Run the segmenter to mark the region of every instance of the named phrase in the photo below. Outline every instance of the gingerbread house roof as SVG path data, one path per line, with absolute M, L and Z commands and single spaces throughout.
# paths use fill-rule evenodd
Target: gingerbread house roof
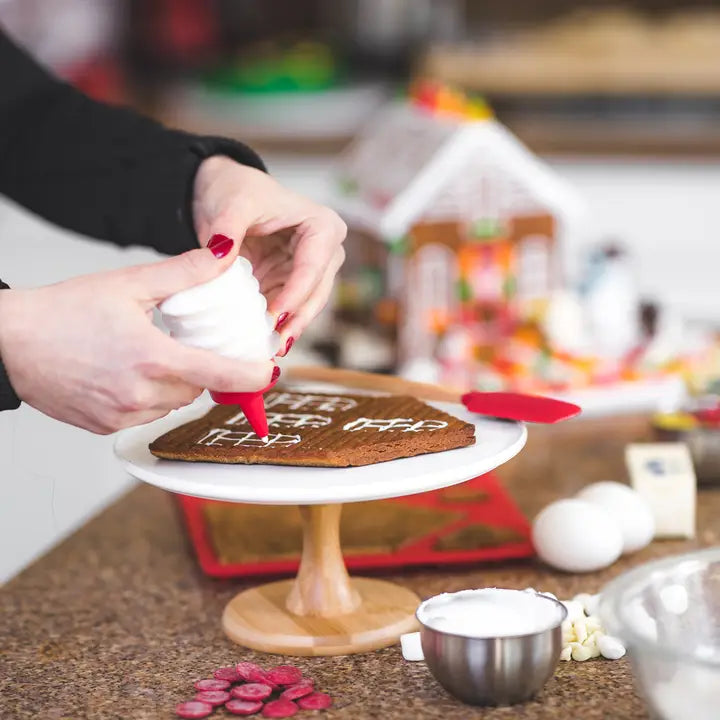
M 581 223 L 586 214 L 585 204 L 577 191 L 522 144 L 509 130 L 493 119 L 471 121 L 433 114 L 408 103 L 397 103 L 378 114 L 348 149 L 339 167 L 339 186 L 344 190 L 337 203 L 339 210 L 350 223 L 390 241 L 404 236 L 412 225 L 420 221 L 451 221 L 500 220 L 513 216 L 546 212 L 552 213 L 564 227 Z

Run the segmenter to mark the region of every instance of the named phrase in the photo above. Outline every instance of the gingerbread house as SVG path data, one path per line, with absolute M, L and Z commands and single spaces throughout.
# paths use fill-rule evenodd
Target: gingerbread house
M 393 326 L 399 366 L 430 361 L 451 369 L 457 385 L 475 385 L 472 374 L 498 343 L 540 317 L 553 290 L 563 282 L 559 248 L 568 236 L 583 230 L 587 210 L 578 194 L 491 116 L 486 107 L 446 93 L 451 102 L 428 101 L 427 93 L 398 103 L 379 114 L 349 148 L 340 166 L 339 181 L 343 196 L 337 203 L 350 228 L 347 268 L 340 284 L 340 308 L 353 308 L 365 320 L 375 311 L 377 323 Z

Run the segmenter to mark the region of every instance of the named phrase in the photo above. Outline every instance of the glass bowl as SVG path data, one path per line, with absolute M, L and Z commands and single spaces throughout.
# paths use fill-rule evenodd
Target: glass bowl
M 622 639 L 625 643 L 638 685 L 655 717 L 665 720 L 717 720 L 720 716 L 720 546 L 649 563 L 625 573 L 607 585 L 601 593 L 600 612 L 607 632 Z

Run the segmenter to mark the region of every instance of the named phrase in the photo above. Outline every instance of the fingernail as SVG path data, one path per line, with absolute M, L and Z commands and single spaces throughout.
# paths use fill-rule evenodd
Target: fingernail
M 279 331 L 289 318 L 289 312 L 284 312 L 279 315 L 275 327 L 275 331 Z
M 221 234 L 214 234 L 208 243 L 207 246 L 213 253 L 216 258 L 220 259 L 226 257 L 231 251 L 234 244 L 234 240 Z
M 271 382 L 275 382 L 279 377 L 281 373 L 281 370 L 279 366 L 275 366 L 273 370 L 271 378 Z
M 287 341 L 285 348 L 284 355 L 287 355 L 292 347 L 294 343 L 295 339 L 291 336 Z

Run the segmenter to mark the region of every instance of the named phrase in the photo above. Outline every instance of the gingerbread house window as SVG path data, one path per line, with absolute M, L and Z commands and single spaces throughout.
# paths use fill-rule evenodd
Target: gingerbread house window
M 549 254 L 550 242 L 547 237 L 540 235 L 529 235 L 521 240 L 518 244 L 517 259 L 517 289 L 518 297 L 523 300 L 531 300 L 546 297 L 550 289 L 550 259 Z

